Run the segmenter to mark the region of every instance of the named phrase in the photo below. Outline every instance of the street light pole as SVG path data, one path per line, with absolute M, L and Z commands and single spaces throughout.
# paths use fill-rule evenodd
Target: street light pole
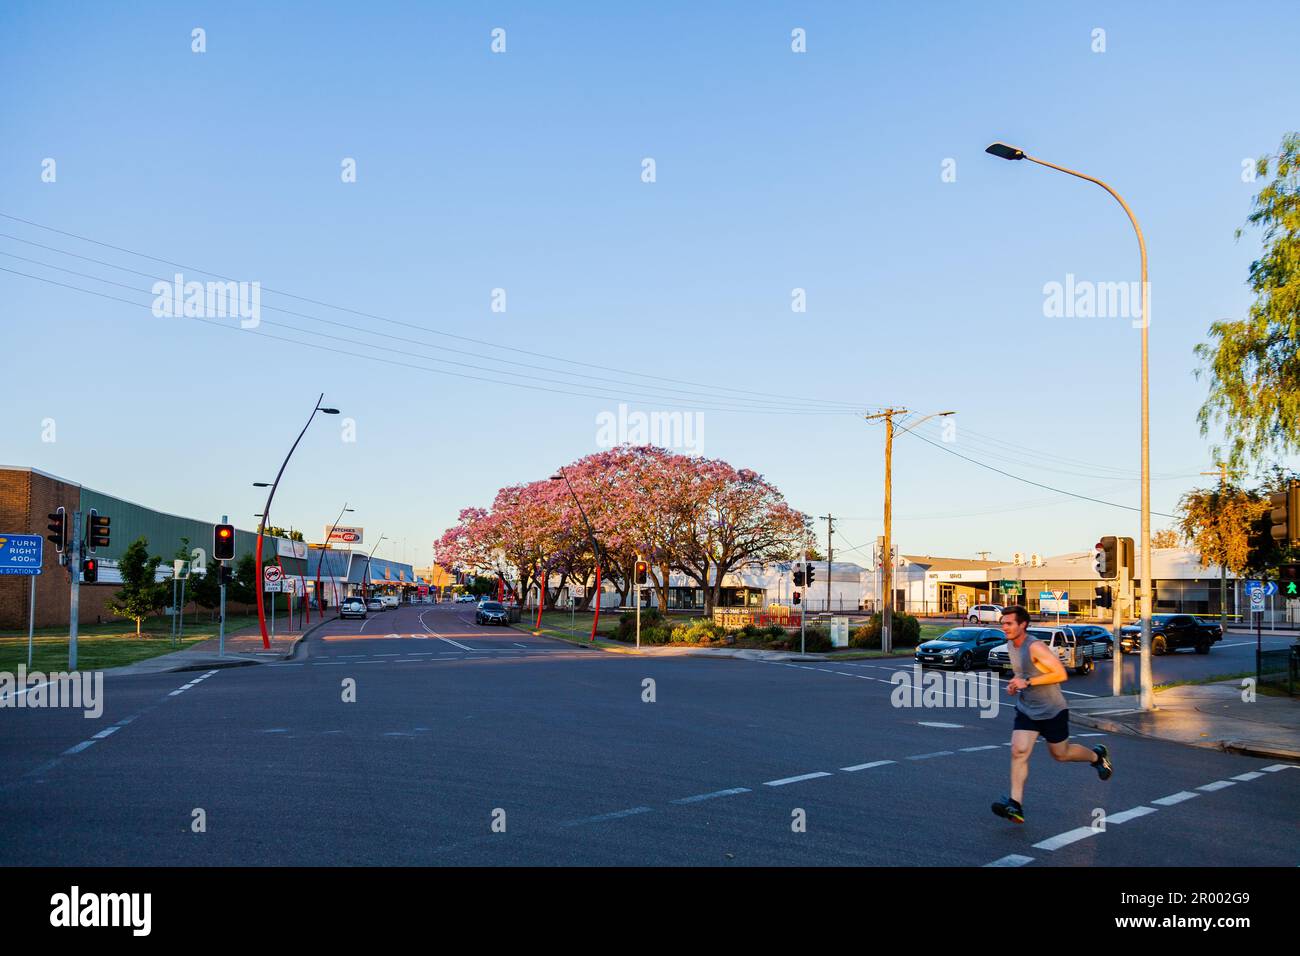
M 335 521 L 331 526 L 326 538 L 318 564 L 316 583 L 316 596 L 323 621 L 324 614 L 321 590 L 321 571 L 326 555 L 330 553 L 330 543 L 334 532 L 344 513 L 355 510 L 348 508 L 346 501 Z
M 1030 156 L 1020 149 L 998 142 L 985 149 L 989 154 L 1008 160 L 1026 159 L 1039 165 L 1065 173 L 1100 186 L 1118 202 L 1128 217 L 1136 235 L 1140 256 L 1141 312 L 1141 417 L 1140 539 L 1142 583 L 1140 601 L 1141 643 L 1139 707 L 1145 711 L 1153 710 L 1153 691 L 1151 665 L 1151 620 L 1153 587 L 1150 524 L 1149 412 L 1149 294 L 1147 250 L 1139 222 L 1125 200 L 1105 182 L 1089 175 Z
M 378 548 L 379 544 L 386 538 L 382 533 L 368 555 L 364 578 L 362 583 L 363 591 L 363 599 L 368 601 L 369 597 L 369 589 L 371 561 Z
M 602 554 L 596 537 L 579 499 L 571 486 L 563 467 L 560 467 L 558 475 L 551 476 L 551 480 L 563 480 L 577 507 L 590 539 L 595 557 L 596 566 L 595 573 L 595 609 L 590 641 L 595 642 L 600 613 Z
M 262 576 L 263 572 L 263 536 L 274 495 L 288 462 L 318 411 L 324 414 L 339 414 L 338 409 L 321 407 L 325 393 L 321 393 L 306 423 L 282 463 L 274 481 L 270 485 L 270 489 L 259 526 L 256 548 L 256 579 L 255 586 L 260 629 L 265 649 L 271 648 L 267 628 L 264 601 Z M 264 487 L 265 483 L 255 483 L 255 487 Z

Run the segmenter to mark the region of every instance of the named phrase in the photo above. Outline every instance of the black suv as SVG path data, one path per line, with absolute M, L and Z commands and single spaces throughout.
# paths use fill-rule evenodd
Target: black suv
M 939 638 L 925 642 L 918 646 L 915 653 L 915 660 L 923 666 L 949 667 L 965 671 L 987 664 L 989 651 L 1006 641 L 1001 629 L 973 627 L 960 627 L 948 631 Z
M 1204 621 L 1189 614 L 1156 614 L 1151 617 L 1152 653 L 1157 656 L 1183 648 L 1194 648 L 1197 654 L 1208 654 L 1213 643 L 1222 641 L 1223 632 L 1219 624 Z M 1140 623 L 1123 626 L 1121 633 L 1121 650 L 1125 653 L 1134 653 L 1140 651 L 1141 630 Z

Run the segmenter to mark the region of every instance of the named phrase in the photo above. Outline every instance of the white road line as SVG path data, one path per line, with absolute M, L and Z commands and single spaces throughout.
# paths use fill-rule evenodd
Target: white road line
M 94 739 L 104 739 L 120 729 L 117 725 L 111 726 L 100 732 L 94 735 L 93 734 Z
M 513 642 L 515 646 L 521 648 L 525 648 L 525 650 L 528 646 L 528 645 L 516 642 Z
M 439 639 L 444 641 L 464 651 L 473 651 L 475 649 L 459 643 L 449 638 L 439 636 Z
M 749 788 L 737 787 L 673 800 L 669 802 L 676 804 L 687 804 L 744 793 L 752 792 Z
M 1293 768 L 1297 768 L 1297 765 L 1289 764 L 1274 764 L 1269 766 L 1261 768 L 1264 772 L 1276 772 L 1287 769 Z
M 821 771 L 770 781 L 764 782 L 764 786 L 774 787 L 786 785 L 807 780 L 823 777 L 830 776 L 830 772 L 822 772 Z
M 401 655 L 398 653 L 377 653 L 372 656 L 377 657 L 396 657 Z
M 1199 794 L 1186 791 L 1181 791 L 1149 802 L 1163 806 L 1171 806 L 1199 796 Z
M 1108 824 L 1118 824 L 1156 812 L 1156 808 L 1145 806 L 1140 806 L 1115 814 L 1106 816 L 1104 821 Z
M 1102 831 L 1096 830 L 1088 826 L 1070 830 L 1034 844 L 1034 848 L 1053 851 L 1078 841 L 1095 835 Z
M 863 770 L 896 763 L 894 760 L 880 760 L 867 763 L 846 767 L 840 768 L 842 772 L 855 772 Z
M 952 755 L 954 751 L 942 751 L 938 752 L 907 756 L 905 759 L 910 760 L 921 760 L 948 755 Z
M 988 750 L 998 750 L 1000 745 L 984 745 L 982 746 L 978 746 L 965 748 L 961 748 L 959 752 L 974 752 Z
M 653 807 L 641 806 L 628 809 L 565 822 L 560 825 L 567 827 L 621 818 L 648 812 L 652 812 Z
M 1018 854 L 1011 854 L 984 865 L 987 867 L 1015 867 L 1022 866 L 1033 861 L 1034 858 Z
M 1080 733 L 1072 734 L 1072 736 L 1077 737 L 1091 737 L 1106 736 L 1107 734 L 1099 732 L 1092 732 L 1090 733 Z
M 63 752 L 63 756 L 72 755 L 84 751 L 96 742 L 94 738 L 84 741 L 70 748 Z
M 1219 780 L 1197 787 L 1196 789 L 1207 792 L 1214 792 L 1235 785 L 1232 781 L 1224 780 Z
M 918 725 L 936 728 L 940 728 L 959 729 L 964 727 L 964 725 L 954 723 L 918 721 Z
M 1259 772 L 1248 772 L 1234 776 L 1230 779 L 1237 781 L 1241 781 L 1244 782 L 1253 780 L 1263 776 L 1263 774 Z

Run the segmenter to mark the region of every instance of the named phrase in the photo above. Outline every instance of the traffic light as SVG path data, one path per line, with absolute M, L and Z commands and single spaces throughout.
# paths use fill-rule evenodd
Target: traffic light
M 222 565 L 220 568 L 220 584 L 229 584 L 233 582 L 234 578 L 234 569 L 227 565 Z
M 214 528 L 213 556 L 215 560 L 232 560 L 235 556 L 235 536 L 233 524 L 217 524 Z
M 792 605 L 799 605 L 801 602 L 801 595 L 799 591 L 793 592 Z
M 806 566 L 805 580 L 808 586 L 812 585 L 815 579 L 815 567 L 810 561 Z
M 1094 547 L 1094 568 L 1100 578 L 1111 579 L 1117 577 L 1119 564 L 1118 545 L 1118 539 L 1114 536 L 1105 536 Z
M 805 576 L 802 564 L 795 565 L 793 573 L 793 581 L 796 586 L 804 587 L 805 581 Z
M 97 582 L 98 572 L 98 563 L 96 558 L 87 558 L 82 561 L 81 569 L 82 575 L 82 579 L 84 583 L 93 583 Z
M 1287 490 L 1276 492 L 1270 496 L 1271 512 L 1271 537 L 1283 547 L 1300 543 L 1300 482 L 1291 481 Z
M 648 565 L 646 561 L 642 560 L 635 561 L 635 582 L 639 585 L 643 585 L 647 583 L 648 577 Z
M 1278 588 L 1283 597 L 1293 599 L 1300 597 L 1300 564 L 1289 564 L 1279 566 L 1279 575 Z
M 97 510 L 91 509 L 89 513 L 87 532 L 87 542 L 90 553 L 94 553 L 98 547 L 108 547 L 110 543 L 110 517 L 97 514 Z
M 50 522 L 47 527 L 51 533 L 46 535 L 46 539 L 53 543 L 58 553 L 63 554 L 67 541 L 67 525 L 65 508 L 60 506 L 57 511 L 46 515 Z
M 1112 590 L 1110 586 L 1099 586 L 1095 588 L 1095 605 L 1100 608 L 1109 608 L 1113 607 Z

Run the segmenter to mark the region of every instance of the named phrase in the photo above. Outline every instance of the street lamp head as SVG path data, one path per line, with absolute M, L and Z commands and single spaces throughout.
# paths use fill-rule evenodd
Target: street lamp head
M 263 488 L 270 487 L 272 483 L 262 482 L 253 482 L 253 487 Z
M 563 475 L 558 474 L 550 476 L 549 481 L 559 481 L 563 480 Z
M 1008 160 L 1020 160 L 1025 158 L 1025 154 L 1023 150 L 1000 142 L 996 142 L 986 147 L 985 152 L 994 156 Z
M 335 415 L 339 414 L 339 410 L 335 408 L 321 408 L 320 411 L 325 414 Z

